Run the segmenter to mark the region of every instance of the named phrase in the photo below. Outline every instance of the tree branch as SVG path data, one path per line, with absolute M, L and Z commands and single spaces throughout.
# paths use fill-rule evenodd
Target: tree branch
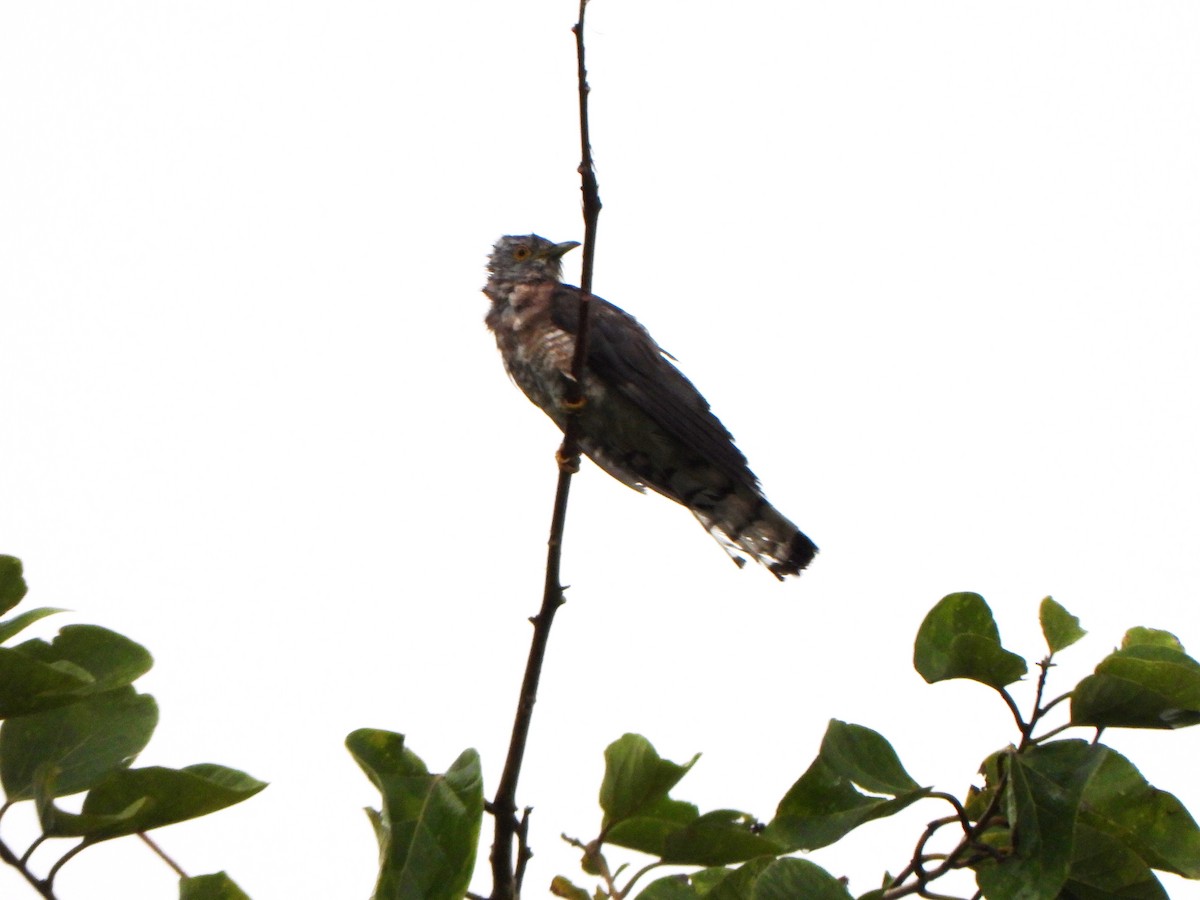
M 1023 738 L 1027 737 L 1029 727 L 1021 715 L 1020 711 L 1011 695 L 1006 688 L 996 688 L 1008 707 L 1021 733 Z
M 182 878 L 188 878 L 187 873 L 145 832 L 139 832 L 138 837 L 172 869 Z
M 38 879 L 27 866 L 24 860 L 20 859 L 7 845 L 0 841 L 0 860 L 16 868 L 30 885 L 44 898 L 48 900 L 56 900 L 50 882 Z
M 517 900 L 520 886 L 513 862 L 513 841 L 527 830 L 528 818 L 519 823 L 516 818 L 516 793 L 549 635 L 556 611 L 564 601 L 560 576 L 561 556 L 571 477 L 579 467 L 578 414 L 584 403 L 583 382 L 587 348 L 589 317 L 597 222 L 601 206 L 591 150 L 587 108 L 588 88 L 584 52 L 584 18 L 587 0 L 580 0 L 578 20 L 573 29 L 576 44 L 582 159 L 579 167 L 582 183 L 585 236 L 583 246 L 579 323 L 573 357 L 572 375 L 564 405 L 574 413 L 567 418 L 563 442 L 557 454 L 559 468 L 557 489 L 551 521 L 542 604 L 538 614 L 531 619 L 534 629 L 506 762 L 491 809 L 496 821 L 491 860 L 493 883 L 492 900 Z M 517 870 L 523 875 L 524 864 L 530 852 L 523 836 Z

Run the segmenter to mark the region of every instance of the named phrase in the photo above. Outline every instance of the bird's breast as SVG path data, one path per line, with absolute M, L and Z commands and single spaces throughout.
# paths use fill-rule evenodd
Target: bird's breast
M 557 420 L 573 360 L 574 338 L 552 322 L 550 304 L 554 286 L 546 283 L 513 285 L 495 304 L 487 319 L 487 323 L 494 333 L 506 368 L 511 377 L 532 401 Z

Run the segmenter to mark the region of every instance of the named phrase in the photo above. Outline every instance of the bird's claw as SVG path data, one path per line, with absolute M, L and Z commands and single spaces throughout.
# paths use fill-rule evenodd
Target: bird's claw
M 564 453 L 563 449 L 559 449 L 555 455 L 556 460 L 561 471 L 571 474 L 578 473 L 580 466 L 579 456 L 576 454 L 569 455 Z

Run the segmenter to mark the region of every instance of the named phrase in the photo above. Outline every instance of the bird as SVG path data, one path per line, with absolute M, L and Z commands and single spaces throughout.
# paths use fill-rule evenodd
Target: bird
M 580 244 L 576 241 L 554 242 L 535 234 L 502 236 L 495 244 L 487 262 L 488 279 L 483 291 L 491 303 L 484 321 L 494 336 L 508 374 L 534 404 L 564 430 L 570 415 L 578 415 L 577 431 L 580 449 L 606 473 L 643 494 L 648 488 L 687 508 L 741 568 L 747 556 L 766 567 L 780 581 L 800 573 L 814 558 L 819 549 L 802 531 L 770 504 L 728 430 L 712 412 L 707 401 L 633 315 L 598 297 L 591 296 L 581 405 L 572 405 L 568 396 L 580 309 L 581 289 L 562 282 L 562 257 Z

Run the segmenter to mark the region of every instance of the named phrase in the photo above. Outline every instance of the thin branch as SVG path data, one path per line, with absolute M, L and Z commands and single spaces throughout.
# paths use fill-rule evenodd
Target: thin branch
M 563 442 L 557 454 L 559 474 L 548 542 L 546 571 L 541 609 L 532 619 L 534 630 L 505 765 L 492 806 L 496 826 L 491 858 L 493 882 L 492 900 L 516 900 L 519 896 L 519 874 L 523 876 L 524 862 L 520 860 L 514 872 L 513 841 L 528 828 L 527 816 L 520 824 L 516 818 L 516 793 L 551 626 L 558 607 L 564 603 L 564 590 L 560 579 L 561 555 L 571 477 L 579 467 L 578 414 L 567 416 Z M 601 205 L 591 152 L 587 107 L 588 88 L 584 52 L 584 18 L 587 0 L 580 0 L 578 20 L 573 29 L 577 50 L 582 160 L 579 169 L 582 181 L 585 234 L 583 249 L 579 319 L 570 383 L 564 405 L 576 414 L 584 406 L 583 381 L 587 349 L 591 287 L 598 217 Z M 522 839 L 524 861 L 528 859 L 529 849 Z
M 47 840 L 46 834 L 41 834 L 29 846 L 21 857 L 19 861 L 21 865 L 26 865 L 37 848 Z
M 629 881 L 622 890 L 622 896 L 628 896 L 633 887 L 642 876 L 657 868 L 667 864 L 659 860 L 648 864 L 640 869 L 632 875 Z
M 1028 726 L 1021 716 L 1020 711 L 1012 697 L 1005 687 L 997 689 L 1011 712 L 1023 737 L 1027 734 Z
M 50 882 L 38 879 L 26 865 L 24 861 L 18 858 L 15 853 L 7 845 L 0 841 L 0 860 L 16 868 L 30 885 L 44 898 L 48 900 L 56 900 Z
M 1050 730 L 1035 738 L 1031 738 L 1029 743 L 1034 744 L 1039 744 L 1062 732 L 1074 727 L 1073 723 L 1068 722 Z
M 153 840 L 145 832 L 139 832 L 138 837 L 145 843 L 171 868 L 182 878 L 188 877 L 185 871 Z
M 1030 744 L 1033 730 L 1039 720 L 1049 709 L 1042 707 L 1042 700 L 1049 670 L 1053 665 L 1052 661 L 1053 653 L 1043 659 L 1038 664 L 1040 671 L 1036 687 L 1033 709 L 1030 719 L 1022 728 L 1022 738 L 1018 750 L 1023 749 Z
M 585 62 L 584 19 L 588 0 L 580 0 L 578 21 L 573 28 L 577 52 L 577 76 L 579 99 L 581 154 L 579 173 L 581 177 L 582 207 L 585 229 L 580 287 L 585 304 L 590 298 L 592 284 L 597 223 L 602 204 L 600 198 L 591 147 L 587 100 L 590 92 Z M 573 363 L 573 372 L 577 375 L 582 372 L 585 357 L 584 348 L 586 336 L 585 306 L 581 311 L 580 325 Z
M 52 886 L 53 882 L 59 871 L 67 862 L 84 849 L 90 845 L 85 839 L 69 850 L 60 858 L 56 861 L 47 874 L 45 883 L 48 887 Z
M 1066 692 L 1048 703 L 1042 709 L 1042 714 L 1043 716 L 1058 705 L 1063 702 L 1071 699 L 1073 692 Z
M 882 895 L 885 900 L 895 900 L 904 896 L 916 895 L 934 900 L 946 900 L 943 896 L 929 892 L 926 885 L 954 869 L 963 868 L 976 861 L 979 857 L 967 857 L 967 851 L 972 849 L 992 854 L 992 848 L 980 843 L 979 838 L 989 826 L 999 807 L 1007 781 L 1007 772 L 1001 774 L 990 802 L 983 814 L 972 824 L 964 829 L 964 836 L 957 846 L 948 854 L 925 854 L 924 848 L 935 832 L 945 825 L 961 820 L 956 817 L 948 817 L 930 822 L 917 844 L 911 861 L 892 882 L 893 887 L 886 889 Z M 931 871 L 926 871 L 924 863 L 940 857 L 941 863 Z M 912 883 L 904 884 L 909 878 L 916 878 Z
M 941 799 L 953 806 L 964 832 L 970 831 L 971 826 L 971 822 L 965 809 L 960 801 L 953 795 L 945 792 L 937 791 L 931 791 L 928 795 L 928 797 Z
M 526 805 L 517 830 L 517 858 L 516 869 L 514 878 L 516 894 L 519 898 L 527 865 L 533 854 L 528 843 L 529 818 L 533 808 Z
M 928 858 L 924 853 L 924 848 L 928 842 L 939 829 L 958 820 L 957 816 L 938 819 L 929 823 L 917 843 L 910 863 L 893 880 L 893 884 L 897 886 L 910 877 L 915 875 L 918 879 L 917 884 L 906 887 L 897 887 L 886 892 L 884 896 L 888 898 L 897 897 L 916 892 L 928 879 L 923 866 L 924 861 Z

